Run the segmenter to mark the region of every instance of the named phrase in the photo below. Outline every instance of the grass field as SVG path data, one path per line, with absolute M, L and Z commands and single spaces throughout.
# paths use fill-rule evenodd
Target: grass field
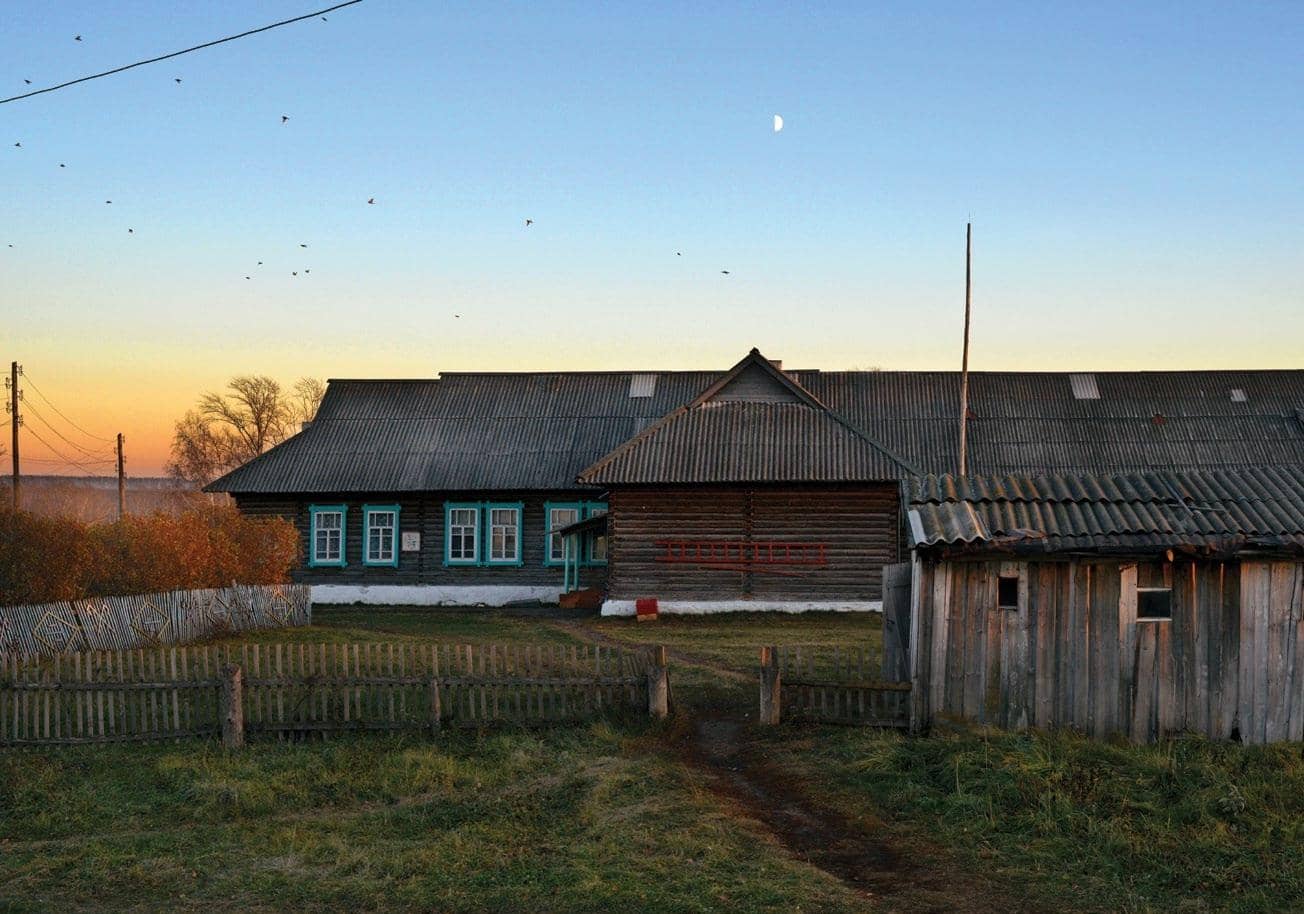
M 209 742 L 0 753 L 0 911 L 335 910 L 597 912 L 1036 910 L 1161 912 L 1304 910 L 1304 759 L 1299 745 L 1252 748 L 1189 739 L 1146 748 L 1095 743 L 1068 735 L 965 734 L 918 739 L 859 729 L 791 727 L 760 733 L 745 723 L 707 731 L 693 721 L 753 711 L 757 651 L 762 644 L 879 645 L 877 617 L 841 616 L 575 621 L 520 617 L 500 612 L 321 612 L 312 628 L 258 634 L 257 640 L 664 643 L 672 649 L 672 684 L 681 716 L 664 724 L 624 720 L 555 729 L 449 733 L 437 741 L 363 736 L 320 742 L 256 742 L 234 755 Z M 871 863 L 877 880 L 859 884 L 847 859 Z M 693 733 L 727 733 L 730 745 L 701 747 Z

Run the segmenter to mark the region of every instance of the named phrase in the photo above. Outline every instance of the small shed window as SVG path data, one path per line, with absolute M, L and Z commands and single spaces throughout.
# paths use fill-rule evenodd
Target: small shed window
M 1167 621 L 1172 619 L 1172 588 L 1137 588 L 1137 621 Z
M 600 535 L 593 535 L 589 544 L 588 563 L 594 565 L 601 565 L 607 563 L 607 536 L 605 533 Z M 585 507 L 586 518 L 607 514 L 607 504 L 600 502 L 588 502 Z
M 998 579 L 998 609 L 1009 610 L 1017 611 L 1019 607 L 1019 579 L 1017 575 L 1001 575 Z

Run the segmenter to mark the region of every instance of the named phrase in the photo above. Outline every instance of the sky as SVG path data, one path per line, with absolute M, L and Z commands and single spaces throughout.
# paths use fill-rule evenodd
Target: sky
M 432 377 L 442 370 L 727 369 L 753 346 L 795 368 L 958 369 L 962 337 L 965 222 L 974 223 L 973 369 L 1304 368 L 1304 3 L 832 3 L 498 4 L 367 0 L 318 18 L 0 107 L 0 361 L 18 360 L 48 401 L 25 394 L 54 428 L 99 458 L 113 433 L 126 434 L 129 475 L 160 473 L 175 419 L 230 376 Z M 52 2 L 9 0 L 0 32 L 0 97 L 17 94 L 327 7 L 331 0 Z M 82 472 L 24 432 L 28 472 Z M 85 457 L 29 413 L 26 425 L 68 455 Z M 95 437 L 79 437 L 46 403 Z

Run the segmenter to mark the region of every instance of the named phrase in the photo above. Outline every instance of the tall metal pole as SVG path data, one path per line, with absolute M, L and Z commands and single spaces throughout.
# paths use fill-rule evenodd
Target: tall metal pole
M 21 421 L 19 410 L 20 395 L 18 381 L 20 370 L 19 364 L 15 361 L 11 363 L 10 390 L 10 408 L 12 437 L 11 446 L 12 468 L 12 498 L 14 511 L 18 510 L 20 506 L 20 473 L 19 428 Z
M 122 521 L 126 512 L 124 458 L 124 437 L 122 433 L 117 433 L 116 440 L 118 487 L 118 519 Z
M 971 302 L 971 223 L 966 223 L 965 300 L 964 332 L 963 347 L 961 385 L 959 452 L 959 473 L 964 476 L 967 472 L 967 432 L 969 376 L 968 371 L 970 336 Z

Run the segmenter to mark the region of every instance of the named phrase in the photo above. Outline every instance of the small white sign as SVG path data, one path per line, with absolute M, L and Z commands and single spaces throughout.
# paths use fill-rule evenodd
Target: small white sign
M 403 531 L 401 534 L 401 551 L 406 552 L 416 552 L 420 551 L 420 533 L 416 531 Z

